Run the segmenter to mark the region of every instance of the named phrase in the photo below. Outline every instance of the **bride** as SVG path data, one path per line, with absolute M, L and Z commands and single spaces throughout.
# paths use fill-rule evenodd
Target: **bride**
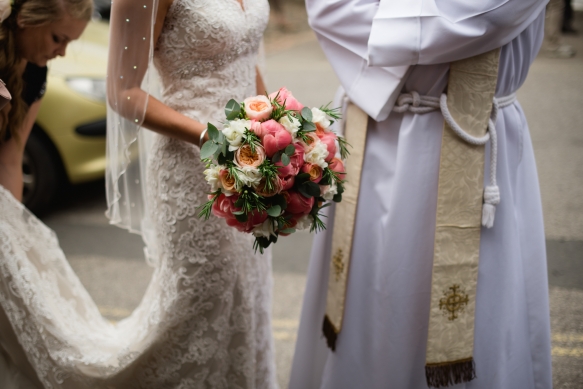
M 197 205 L 204 203 L 207 189 L 199 156 L 199 143 L 204 137 L 205 122 L 220 123 L 226 101 L 265 92 L 257 67 L 259 43 L 268 19 L 267 0 L 117 0 L 113 2 L 108 77 L 108 168 L 107 175 L 108 215 L 113 223 L 143 235 L 148 259 L 156 268 L 142 301 L 130 317 L 116 324 L 106 321 L 69 266 L 53 233 L 30 213 L 5 189 L 0 186 L 0 357 L 11 372 L 20 371 L 49 388 L 271 388 L 276 386 L 270 320 L 271 298 L 271 256 L 254 254 L 251 237 L 236 231 L 217 218 L 204 222 L 197 218 Z M 162 82 L 159 100 L 149 93 L 155 89 L 152 60 Z

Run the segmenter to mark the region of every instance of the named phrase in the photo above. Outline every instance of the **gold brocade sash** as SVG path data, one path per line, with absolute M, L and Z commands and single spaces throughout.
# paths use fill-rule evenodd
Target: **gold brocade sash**
M 351 254 L 352 244 L 360 184 L 360 179 L 364 157 L 368 119 L 368 115 L 354 104 L 349 103 L 346 111 L 345 132 L 344 136 L 347 142 L 352 146 L 349 158 L 350 162 L 346 164 L 346 175 L 350 178 L 345 185 L 342 197 L 342 202 L 336 204 L 336 208 L 333 233 L 332 260 L 331 258 L 327 298 L 327 307 L 323 325 L 323 330 L 329 347 L 334 351 L 337 335 L 341 331 L 343 317 L 347 280 Z
M 483 185 L 485 153 L 485 146 L 470 144 L 460 138 L 445 121 L 442 139 L 437 200 L 437 211 L 429 325 L 426 359 L 426 376 L 428 386 L 441 387 L 469 381 L 475 378 L 473 351 L 475 304 L 484 190 Z M 358 195 L 367 124 L 366 114 L 352 104 L 346 112 L 346 139 L 353 146 L 349 160 L 346 165 L 348 178 L 342 202 L 336 205 L 326 311 L 323 328 L 329 347 L 334 350 L 337 337 L 341 329 L 356 214 L 356 202 Z M 470 136 L 481 137 L 485 135 L 488 127 L 497 79 L 499 55 L 501 50 L 497 49 L 480 55 L 451 63 L 447 96 L 447 107 L 453 120 Z

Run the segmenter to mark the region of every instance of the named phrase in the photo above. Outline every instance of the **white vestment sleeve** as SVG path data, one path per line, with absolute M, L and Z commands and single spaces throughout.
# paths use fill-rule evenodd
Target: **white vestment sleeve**
M 346 1 L 330 0 L 307 0 L 306 4 L 310 23 L 317 35 L 321 46 L 335 71 L 348 97 L 374 119 L 379 121 L 387 118 L 406 78 L 408 65 L 389 68 L 379 67 L 369 67 L 367 62 L 368 48 L 368 42 L 374 17 L 378 9 L 379 0 L 350 0 Z
M 368 48 L 368 60 L 370 66 L 384 66 L 423 65 L 450 62 L 477 55 L 507 44 L 526 28 L 543 10 L 548 0 L 483 0 L 479 1 L 457 0 L 440 1 L 436 0 L 408 0 L 404 1 L 380 0 L 378 11 L 373 19 Z

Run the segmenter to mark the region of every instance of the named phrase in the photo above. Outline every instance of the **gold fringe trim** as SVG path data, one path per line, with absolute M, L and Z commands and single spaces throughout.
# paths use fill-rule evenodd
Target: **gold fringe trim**
M 429 387 L 440 388 L 471 381 L 476 378 L 475 368 L 475 364 L 472 357 L 464 359 L 448 362 L 426 364 L 425 368 L 427 384 Z
M 330 320 L 327 315 L 325 315 L 322 329 L 324 336 L 326 339 L 328 347 L 333 351 L 335 351 L 336 343 L 338 335 L 338 332 Z

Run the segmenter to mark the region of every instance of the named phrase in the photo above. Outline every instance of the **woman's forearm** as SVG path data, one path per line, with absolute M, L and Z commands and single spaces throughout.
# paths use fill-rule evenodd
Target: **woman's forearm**
M 151 96 L 149 96 L 147 108 L 143 123 L 144 127 L 161 134 L 167 136 L 189 142 L 197 145 L 199 144 L 200 136 L 206 127 L 206 125 L 188 117 L 178 112 Z
M 30 106 L 21 128 L 16 135 L 14 133 L 10 140 L 0 143 L 0 185 L 9 190 L 16 199 L 22 201 L 23 181 L 22 165 L 24 150 L 25 146 L 37 116 L 40 106 L 40 100 Z
M 264 95 L 268 93 L 262 77 L 260 72 L 258 68 L 256 68 L 256 84 L 257 94 L 260 95 Z

